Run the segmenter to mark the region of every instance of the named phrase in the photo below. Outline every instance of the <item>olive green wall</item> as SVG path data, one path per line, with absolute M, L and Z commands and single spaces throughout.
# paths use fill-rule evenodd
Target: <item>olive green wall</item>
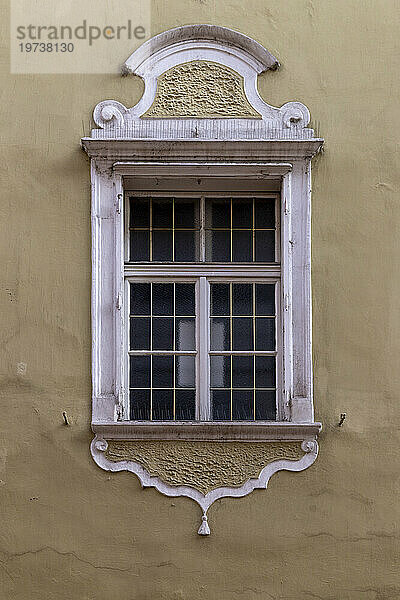
M 324 423 L 320 456 L 313 467 L 299 474 L 281 472 L 272 478 L 267 492 L 257 491 L 244 499 L 219 501 L 208 512 L 213 535 L 203 539 L 196 534 L 201 512 L 191 500 L 166 498 L 153 489 L 142 491 L 136 477 L 127 473 L 109 475 L 98 468 L 90 456 L 90 208 L 89 162 L 78 146 L 81 135 L 89 133 L 91 112 L 98 101 L 111 97 L 131 107 L 141 97 L 141 80 L 116 76 L 10 75 L 7 52 L 2 55 L 1 124 L 5 143 L 1 167 L 1 371 L 0 505 L 2 510 L 0 540 L 0 597 L 5 600 L 256 600 L 388 600 L 400 598 L 399 549 L 399 434 L 400 343 L 399 278 L 400 226 L 398 147 L 400 84 L 398 74 L 399 7 L 397 0 L 154 0 L 152 20 L 154 34 L 178 25 L 203 22 L 227 26 L 254 37 L 280 59 L 281 70 L 260 76 L 260 94 L 274 106 L 294 99 L 305 103 L 326 142 L 325 152 L 314 161 L 313 212 L 314 356 L 316 417 Z M 3 40 L 7 40 L 8 6 L 2 3 Z M 336 427 L 341 411 L 348 413 L 343 428 Z M 67 412 L 72 426 L 63 427 L 62 412 Z

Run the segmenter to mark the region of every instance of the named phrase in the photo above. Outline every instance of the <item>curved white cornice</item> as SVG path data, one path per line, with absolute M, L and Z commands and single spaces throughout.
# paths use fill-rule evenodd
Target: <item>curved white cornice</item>
M 160 53 L 167 48 L 172 50 L 178 47 L 182 48 L 186 44 L 191 47 L 195 44 L 199 46 L 206 41 L 229 46 L 243 54 L 244 58 L 255 63 L 257 72 L 261 73 L 268 70 L 276 70 L 279 66 L 278 60 L 259 43 L 247 36 L 229 28 L 206 24 L 190 25 L 174 28 L 157 35 L 140 46 L 124 63 L 123 72 L 141 75 L 145 74 L 147 61 L 152 57 L 154 58 Z

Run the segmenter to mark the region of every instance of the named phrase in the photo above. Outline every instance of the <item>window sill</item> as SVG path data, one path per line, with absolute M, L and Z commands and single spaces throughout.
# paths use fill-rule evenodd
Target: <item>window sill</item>
M 287 440 L 302 440 L 315 437 L 321 431 L 322 425 L 318 422 L 304 423 L 282 422 L 225 422 L 221 421 L 205 422 L 160 422 L 148 421 L 140 422 L 126 421 L 124 422 L 95 422 L 91 424 L 93 432 L 107 439 L 132 440 L 176 440 L 199 441 L 264 441 Z

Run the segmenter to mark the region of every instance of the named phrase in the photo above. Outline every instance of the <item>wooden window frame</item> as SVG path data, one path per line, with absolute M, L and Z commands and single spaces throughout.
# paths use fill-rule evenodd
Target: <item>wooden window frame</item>
M 162 163 L 123 161 L 92 161 L 92 209 L 93 271 L 92 294 L 93 364 L 93 411 L 92 430 L 99 434 L 134 439 L 269 439 L 280 439 L 292 436 L 294 426 L 300 437 L 315 435 L 320 428 L 320 424 L 314 422 L 312 396 L 310 246 L 310 157 L 290 161 L 225 163 L 166 162 Z M 162 263 L 125 265 L 124 260 L 125 245 L 123 209 L 124 177 L 144 178 L 150 175 L 160 180 L 173 177 L 202 178 L 229 178 L 233 190 L 236 178 L 280 181 L 281 211 L 281 271 L 282 389 L 281 420 L 276 422 L 223 422 L 201 421 L 187 423 L 167 422 L 163 423 L 133 422 L 124 420 L 126 366 L 124 366 L 126 317 L 124 313 L 124 283 L 127 277 L 169 277 L 177 275 L 176 269 Z M 241 264 L 214 265 L 212 270 L 216 276 L 230 279 L 279 277 L 278 266 L 253 263 L 246 266 L 246 277 Z M 205 277 L 210 270 L 210 263 L 182 264 L 182 277 Z

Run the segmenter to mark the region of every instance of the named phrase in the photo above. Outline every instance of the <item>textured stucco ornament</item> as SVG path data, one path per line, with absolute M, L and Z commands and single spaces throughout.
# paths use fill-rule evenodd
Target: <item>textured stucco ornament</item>
M 238 443 L 196 442 L 172 442 L 150 441 L 137 442 L 127 441 L 108 441 L 108 447 L 105 453 L 106 458 L 113 462 L 119 462 L 125 460 L 132 460 L 140 464 L 148 471 L 150 475 L 159 477 L 164 483 L 174 486 L 185 485 L 190 486 L 205 495 L 213 490 L 224 486 L 239 487 L 252 478 L 257 478 L 264 467 L 271 462 L 279 459 L 298 460 L 304 455 L 300 442 Z
M 156 95 L 152 106 L 141 118 L 262 118 L 260 114 L 251 106 L 245 94 L 243 77 L 228 67 L 208 61 L 192 61 L 174 67 L 161 75 L 158 79 Z

